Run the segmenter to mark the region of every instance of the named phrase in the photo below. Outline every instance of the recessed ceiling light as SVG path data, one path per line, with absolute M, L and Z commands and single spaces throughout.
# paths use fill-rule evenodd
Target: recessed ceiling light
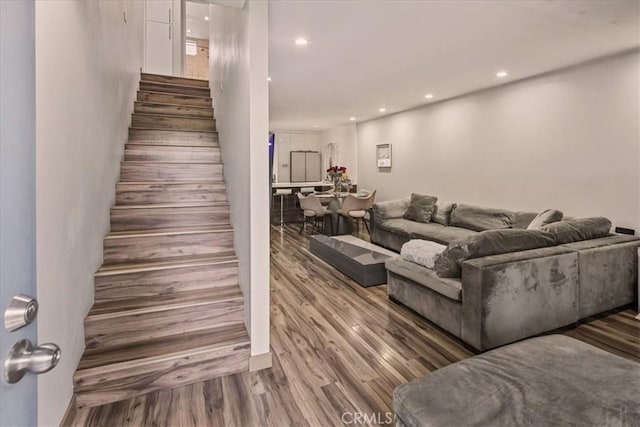
M 269 78 L 268 76 L 267 81 L 271 82 L 272 80 L 270 76 Z
M 381 111 L 381 113 L 386 111 L 386 108 L 382 107 L 384 108 L 380 108 L 379 111 L 380 113 Z
M 207 16 L 205 16 L 204 19 L 205 21 L 209 21 L 209 17 Z
M 507 77 L 508 76 L 508 72 L 506 71 L 500 71 L 496 73 L 496 77 L 501 78 Z
M 191 33 L 191 29 L 187 29 L 187 33 Z
M 355 121 L 357 119 L 354 117 L 350 117 L 351 122 L 352 121 Z
M 426 99 L 430 99 L 434 98 L 434 95 L 432 94 L 426 94 L 425 97 Z
M 295 40 L 295 44 L 301 46 L 306 45 L 308 44 L 308 40 L 305 38 L 298 38 Z

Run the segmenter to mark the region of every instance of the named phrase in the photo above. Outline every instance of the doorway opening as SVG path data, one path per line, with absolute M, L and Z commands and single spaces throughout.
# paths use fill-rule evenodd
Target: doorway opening
M 184 39 L 185 40 L 184 77 L 209 80 L 209 30 L 210 9 L 208 4 L 186 1 L 186 21 Z

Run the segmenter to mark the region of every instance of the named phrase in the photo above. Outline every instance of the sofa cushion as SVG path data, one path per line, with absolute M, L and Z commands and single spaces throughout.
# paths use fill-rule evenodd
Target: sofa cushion
M 507 210 L 482 207 L 463 204 L 458 204 L 452 211 L 450 221 L 450 225 L 477 231 L 493 230 L 497 229 L 512 228 L 515 217 L 515 213 Z
M 442 244 L 447 245 L 451 242 L 462 239 L 477 233 L 471 230 L 457 227 L 445 226 L 435 223 L 420 223 L 402 218 L 383 220 L 376 225 L 383 230 L 395 233 L 401 236 L 432 241 Z
M 541 230 L 543 226 L 562 220 L 563 214 L 561 211 L 553 209 L 546 209 L 538 214 L 531 222 L 526 228 L 530 230 Z
M 437 201 L 437 197 L 412 193 L 409 205 L 404 215 L 404 218 L 418 222 L 427 223 L 431 221 L 431 217 Z
M 435 258 L 446 249 L 446 246 L 432 241 L 420 239 L 413 239 L 403 245 L 400 252 L 401 256 L 406 260 L 425 267 L 433 270 L 434 266 Z
M 427 268 L 408 261 L 399 256 L 397 257 L 388 258 L 385 262 L 386 269 L 398 275 L 411 280 L 414 282 L 455 301 L 461 301 L 462 295 L 462 287 L 460 279 L 452 279 L 439 277 L 433 270 Z
M 374 216 L 374 222 L 382 221 L 386 219 L 399 218 L 403 217 L 407 209 L 411 199 L 405 198 L 406 199 L 401 199 L 382 202 L 378 202 L 372 205 L 372 209 Z
M 559 221 L 543 226 L 540 230 L 548 232 L 554 235 L 558 244 L 563 244 L 605 237 L 609 234 L 612 225 L 611 221 L 603 217 L 593 217 Z
M 434 268 L 440 277 L 461 277 L 461 265 L 464 260 L 487 256 L 547 247 L 555 245 L 555 239 L 552 234 L 535 230 L 505 229 L 501 230 L 491 230 L 478 233 L 463 240 L 452 242 L 447 248 L 436 260 Z
M 521 229 L 526 229 L 531 222 L 538 214 L 535 212 L 518 211 L 515 215 L 514 222 L 512 228 Z
M 531 339 L 497 349 L 439 369 L 422 378 L 398 386 L 393 392 L 393 408 L 400 423 L 406 427 L 427 426 L 620 426 L 638 425 L 640 410 L 638 403 L 638 385 L 640 381 L 640 370 L 637 363 L 560 334 Z
M 435 206 L 432 216 L 431 221 L 443 225 L 449 225 L 451 213 L 456 204 L 444 201 L 438 200 Z

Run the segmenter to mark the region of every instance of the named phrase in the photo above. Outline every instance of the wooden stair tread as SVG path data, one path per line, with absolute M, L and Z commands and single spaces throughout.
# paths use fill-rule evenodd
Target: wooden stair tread
M 220 165 L 220 162 L 214 162 L 207 160 L 192 160 L 164 160 L 160 161 L 154 160 L 123 160 L 122 163 L 129 165 L 150 165 L 173 164 L 171 165 L 180 164 L 186 165 L 197 164 L 201 164 Z
M 111 365 L 111 369 L 119 367 L 116 365 L 158 358 L 171 359 L 181 357 L 195 351 L 199 352 L 211 348 L 232 345 L 248 345 L 250 341 L 244 324 L 233 324 L 222 327 L 170 336 L 135 344 L 118 347 L 108 347 L 86 350 L 77 366 L 79 371 Z
M 201 79 L 188 77 L 178 76 L 171 76 L 154 73 L 144 72 L 140 72 L 141 80 L 145 80 L 145 77 L 150 77 L 151 79 L 155 78 L 159 78 L 160 81 L 165 79 L 174 80 L 185 80 L 190 81 L 196 83 L 207 83 L 207 88 L 210 80 L 206 79 Z
M 229 207 L 229 202 L 190 202 L 188 203 L 162 204 L 153 204 L 131 205 L 115 205 L 110 208 L 113 210 L 140 209 L 149 209 L 182 208 L 219 207 Z M 211 225 L 217 225 L 216 223 Z
M 182 115 L 175 115 L 159 113 L 136 112 L 132 113 L 137 116 L 154 117 L 161 119 L 181 119 L 192 120 L 211 121 L 215 122 L 215 118 L 211 117 L 201 117 L 197 116 L 193 117 L 189 117 Z
M 156 131 L 170 131 L 174 132 L 197 133 L 202 133 L 217 134 L 218 132 L 217 131 L 207 130 L 200 130 L 178 129 L 173 129 L 157 128 L 146 126 L 132 126 L 129 128 L 133 130 Z
M 201 266 L 210 265 L 237 264 L 238 260 L 233 251 L 214 254 L 198 255 L 190 255 L 179 257 L 173 257 L 142 261 L 136 261 L 116 262 L 107 264 L 103 264 L 93 276 L 107 276 L 127 273 L 131 273 L 148 271 Z
M 220 224 L 204 226 L 184 227 L 147 230 L 113 231 L 108 233 L 103 239 L 111 239 L 139 237 L 166 236 L 192 234 L 202 234 L 234 231 L 231 225 L 227 223 L 223 224 Z
M 189 94 L 175 93 L 160 92 L 158 91 L 142 89 L 138 89 L 138 92 L 141 92 L 153 94 L 164 95 L 168 94 L 171 95 L 188 97 L 195 98 L 203 98 L 207 99 L 212 97 L 208 97 L 196 95 Z M 145 83 L 162 84 L 164 83 L 145 81 Z M 203 88 L 197 88 L 200 89 L 205 89 Z
M 188 106 L 181 104 L 170 103 L 166 102 L 148 101 L 135 101 L 136 103 L 148 105 L 154 105 L 165 106 L 187 108 L 191 109 L 195 109 L 208 110 L 213 111 L 214 109 L 213 107 L 197 106 Z M 135 113 L 138 114 L 145 114 L 143 113 Z
M 181 150 L 188 151 L 194 149 L 198 149 L 210 151 L 213 150 L 220 150 L 219 145 L 212 146 L 192 145 L 178 145 L 162 144 L 150 142 L 145 142 L 143 143 L 133 144 L 125 143 L 125 149 L 134 149 L 138 150 L 143 149 L 147 147 L 152 147 L 160 149 L 166 149 L 179 151 Z
M 237 284 L 236 286 L 220 287 L 210 289 L 194 291 L 182 292 L 164 295 L 149 296 L 142 298 L 130 298 L 118 300 L 113 300 L 101 302 L 96 302 L 90 310 L 87 316 L 87 320 L 102 320 L 119 317 L 123 315 L 129 315 L 163 311 L 183 307 L 193 307 L 205 305 L 210 305 L 226 301 L 235 301 L 242 303 L 244 298 L 241 289 Z
M 159 85 L 170 87 L 178 89 L 183 88 L 187 89 L 210 90 L 210 88 L 209 87 L 189 85 L 174 83 L 163 82 L 157 81 L 141 79 L 139 83 Z
M 134 186 L 135 185 L 186 185 L 209 184 L 221 184 L 225 181 L 221 179 L 219 180 L 195 180 L 186 182 L 166 181 L 122 181 L 117 183 L 118 186 L 125 185 L 129 186 L 130 185 Z M 225 191 L 225 189 L 219 189 Z

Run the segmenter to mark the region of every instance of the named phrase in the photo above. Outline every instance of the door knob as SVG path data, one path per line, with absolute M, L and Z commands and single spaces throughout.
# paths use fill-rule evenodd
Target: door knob
M 4 378 L 7 383 L 12 384 L 20 381 L 27 372 L 38 374 L 47 372 L 54 368 L 58 363 L 61 357 L 61 350 L 56 344 L 48 343 L 35 348 L 29 339 L 23 339 L 15 344 L 9 353 L 4 363 Z

